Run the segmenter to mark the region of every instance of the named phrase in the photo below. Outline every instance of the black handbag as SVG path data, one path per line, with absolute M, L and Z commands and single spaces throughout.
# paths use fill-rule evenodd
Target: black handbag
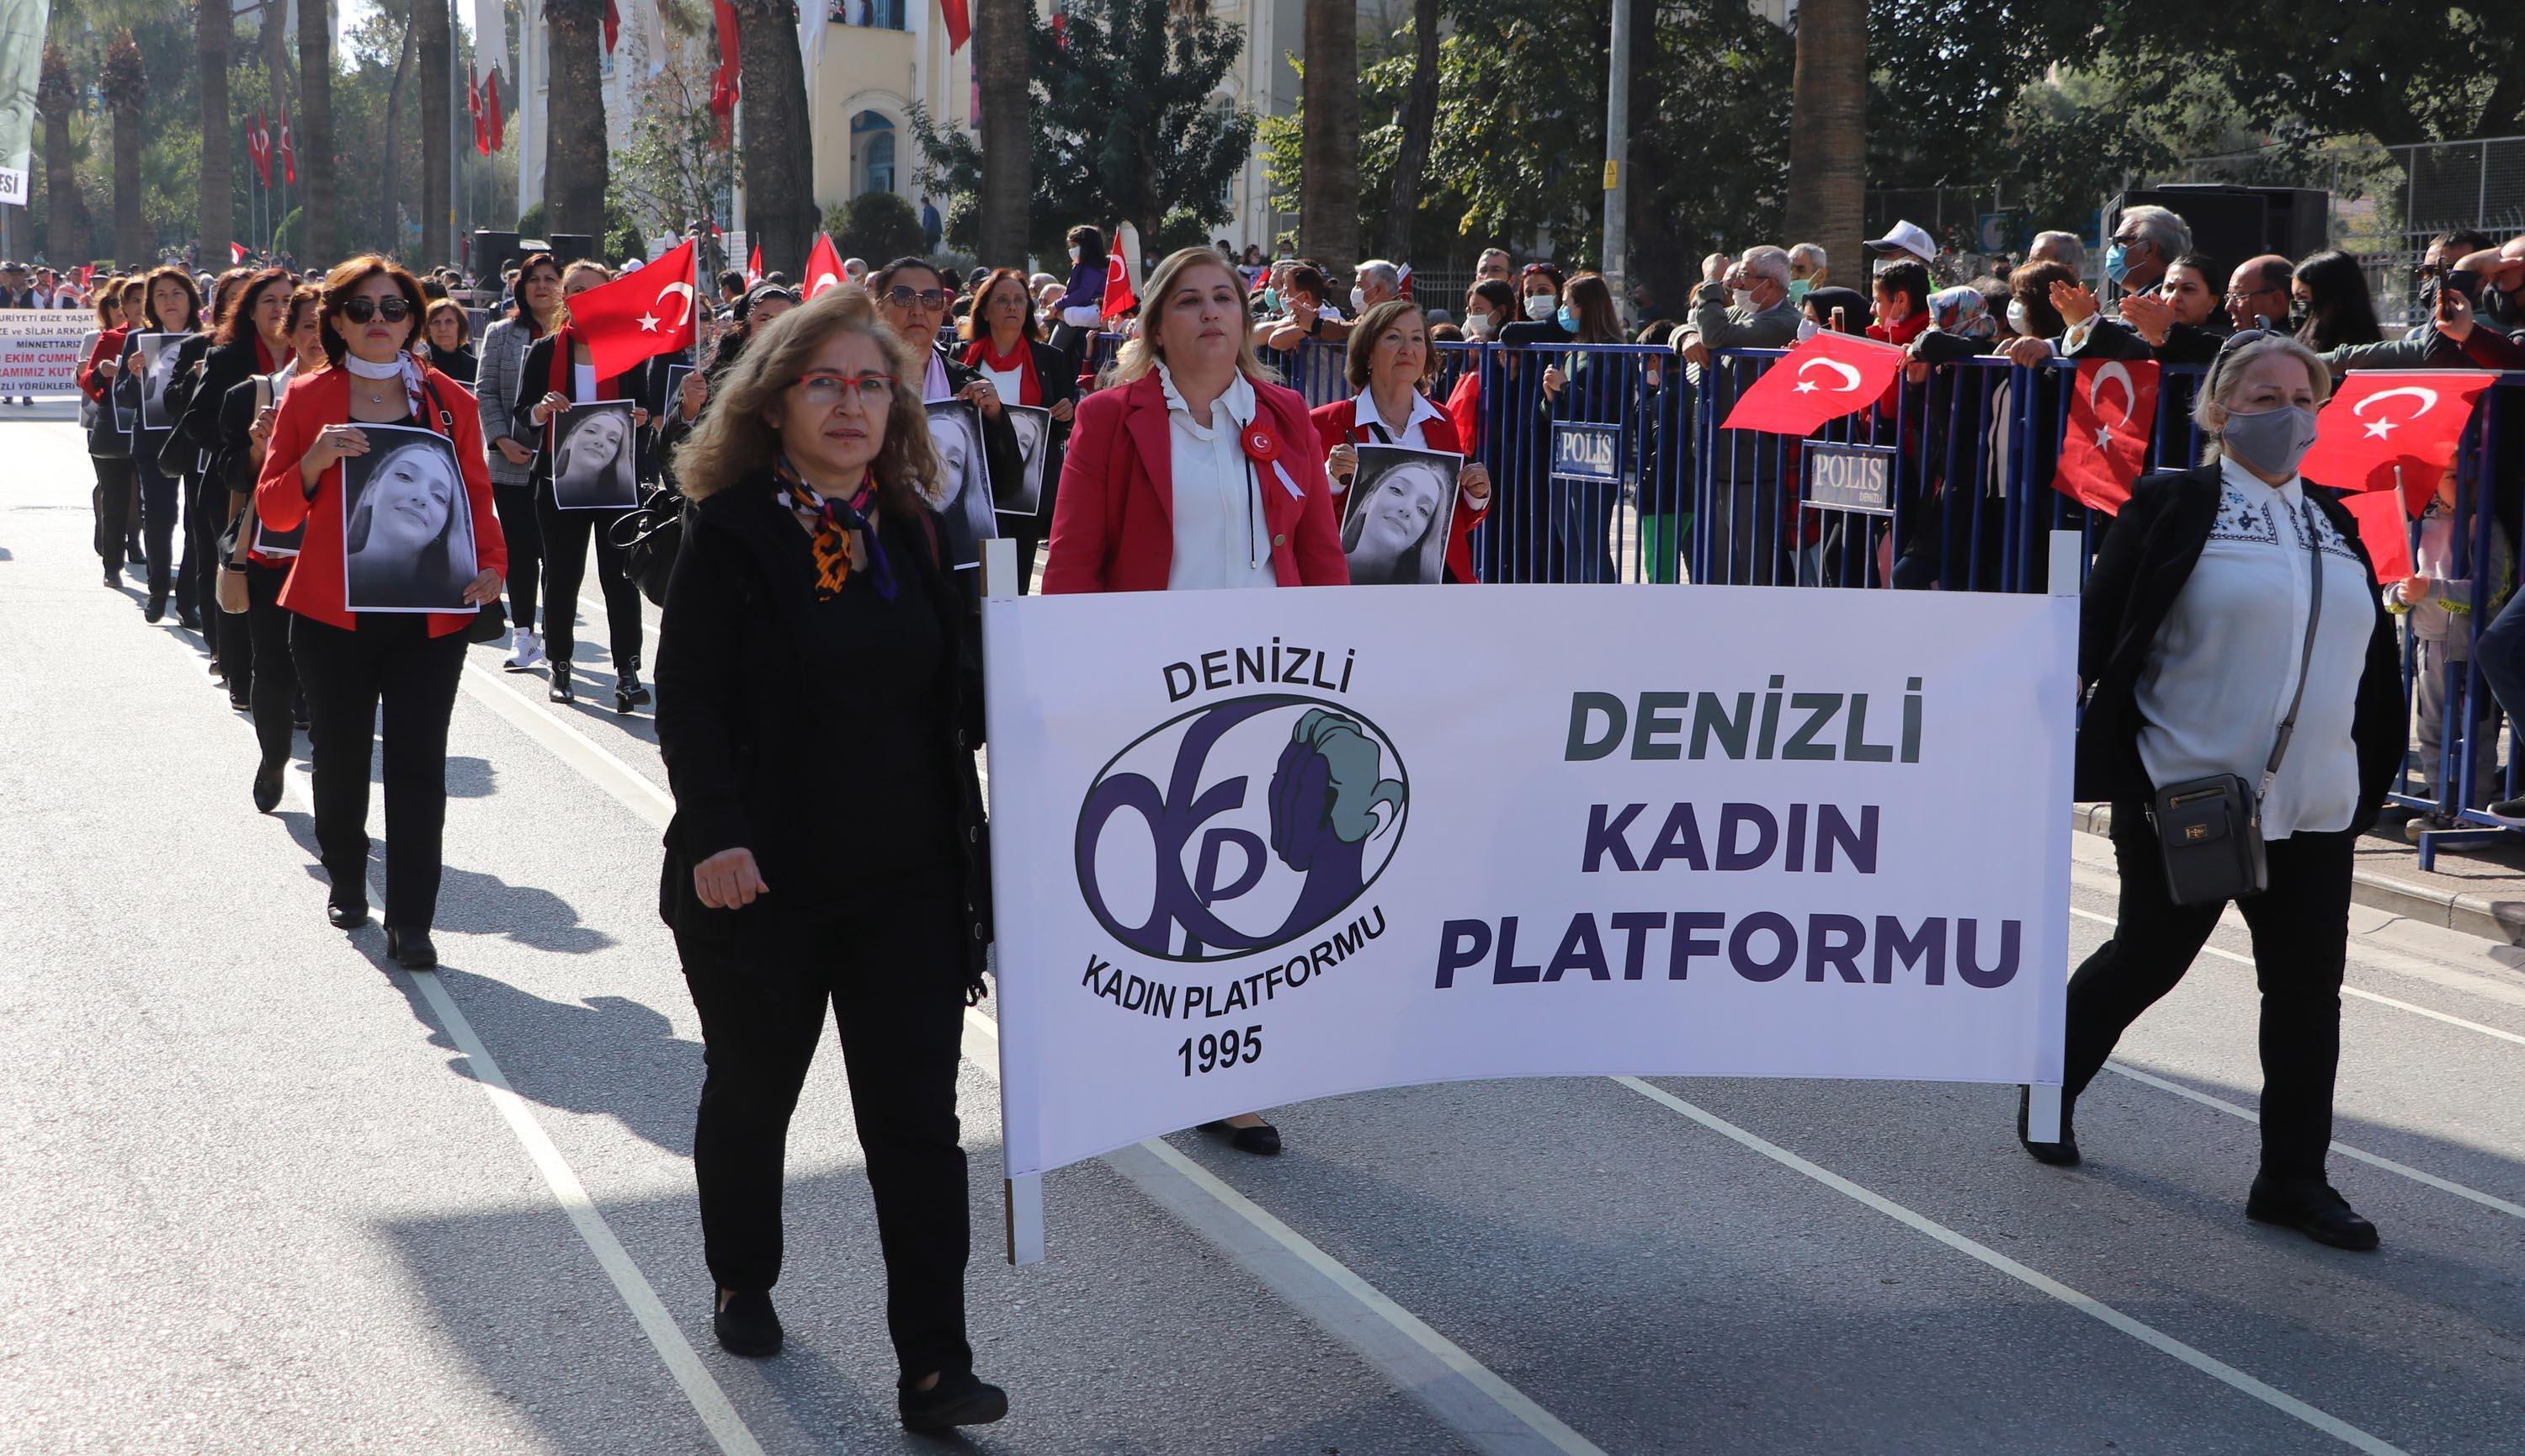
M 2306 506 L 2304 525 L 2310 552 L 2309 607 L 2298 684 L 2257 785 L 2234 774 L 2213 775 L 2156 788 L 2147 814 L 2159 840 L 2169 899 L 2178 906 L 2218 904 L 2258 894 L 2267 888 L 2267 860 L 2261 821 L 2261 804 L 2288 751 L 2309 674 L 2321 605 L 2322 570 L 2314 508 Z
M 661 486 L 651 491 L 640 507 L 616 519 L 608 528 L 613 543 L 623 551 L 626 572 L 644 597 L 654 605 L 664 607 L 668 582 L 683 531 L 684 499 L 672 486 Z

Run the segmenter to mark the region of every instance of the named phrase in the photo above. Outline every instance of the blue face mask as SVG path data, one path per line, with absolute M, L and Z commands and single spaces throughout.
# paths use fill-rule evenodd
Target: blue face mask
M 2104 260 L 2104 271 L 2108 279 L 2118 285 L 2126 280 L 2129 271 L 2129 263 L 2126 246 L 2116 241 L 2108 247 Z
M 1557 317 L 1560 326 L 1563 331 L 1573 334 L 1578 332 L 1578 318 L 1566 305 L 1559 309 Z
M 1265 310 L 1276 311 L 1281 307 L 1280 298 L 1277 290 L 1273 288 L 1265 288 L 1262 294 Z

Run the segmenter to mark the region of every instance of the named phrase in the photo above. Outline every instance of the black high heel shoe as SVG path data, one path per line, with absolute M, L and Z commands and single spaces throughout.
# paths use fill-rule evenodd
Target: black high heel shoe
M 1237 1151 L 1262 1156 L 1277 1155 L 1282 1149 L 1282 1141 L 1276 1128 L 1266 1123 L 1246 1127 L 1236 1127 L 1222 1120 L 1201 1124 L 1201 1130 L 1224 1136 Z
M 363 898 L 356 900 L 328 900 L 326 912 L 328 924 L 336 929 L 348 930 L 366 925 L 370 917 L 369 906 Z
M 548 689 L 548 701 L 560 704 L 573 703 L 575 699 L 568 666 L 563 664 L 553 664 L 550 673 L 550 685 Z
M 388 957 L 407 970 L 434 969 L 439 962 L 428 931 L 388 927 L 385 930 L 385 949 Z
M 625 670 L 617 678 L 615 696 L 617 712 L 628 714 L 636 707 L 652 701 L 652 692 L 638 678 L 636 670 Z
M 254 777 L 252 787 L 253 802 L 258 812 L 269 814 L 276 809 L 282 797 L 283 771 L 278 765 L 267 768 L 259 768 Z

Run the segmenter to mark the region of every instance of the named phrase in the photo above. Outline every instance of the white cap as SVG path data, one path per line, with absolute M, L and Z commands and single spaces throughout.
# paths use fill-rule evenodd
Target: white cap
M 1931 236 L 1925 229 L 1907 221 L 1901 221 L 1896 224 L 1883 238 L 1868 241 L 1865 245 L 1870 249 L 1879 252 L 1898 251 L 1911 254 L 1925 264 L 1935 262 L 1939 249 Z

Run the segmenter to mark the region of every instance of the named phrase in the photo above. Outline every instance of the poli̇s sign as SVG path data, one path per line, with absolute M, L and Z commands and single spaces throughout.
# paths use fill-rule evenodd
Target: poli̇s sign
M 1552 476 L 1578 480 L 1616 483 L 1621 479 L 1621 426 L 1554 421 L 1553 437 Z
M 1885 516 L 1894 515 L 1892 486 L 1895 451 L 1893 447 L 1837 444 L 1814 442 L 1805 447 L 1807 467 L 1806 502 L 1809 507 Z
M 1174 718 L 1125 747 L 1098 775 L 1085 797 L 1075 830 L 1075 865 L 1084 901 L 1104 929 L 1133 951 L 1161 960 L 1198 963 L 1235 958 L 1295 940 L 1339 916 L 1390 864 L 1405 828 L 1411 790 L 1401 758 L 1383 731 L 1349 706 L 1296 694 L 1269 693 L 1211 703 Z

